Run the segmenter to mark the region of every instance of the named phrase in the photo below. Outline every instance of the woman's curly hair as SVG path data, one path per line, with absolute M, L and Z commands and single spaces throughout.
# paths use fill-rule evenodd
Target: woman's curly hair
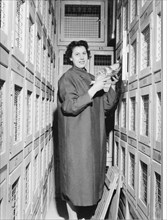
M 88 57 L 89 60 L 90 58 L 90 54 L 89 47 L 87 42 L 83 40 L 79 40 L 81 41 L 72 41 L 67 47 L 65 54 L 65 58 L 68 64 L 73 65 L 73 63 L 70 59 L 72 56 L 73 49 L 76 47 L 83 46 L 85 47 Z

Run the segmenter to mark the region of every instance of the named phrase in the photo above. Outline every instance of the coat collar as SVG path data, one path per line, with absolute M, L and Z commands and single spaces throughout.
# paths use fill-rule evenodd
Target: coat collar
M 87 72 L 86 68 L 84 68 L 82 69 L 75 66 L 74 67 L 73 65 L 72 70 L 75 70 L 73 71 L 77 73 L 77 75 L 79 75 L 82 79 L 86 80 L 85 79 L 89 81 L 89 82 L 93 80 L 94 80 L 94 76 L 91 74 Z

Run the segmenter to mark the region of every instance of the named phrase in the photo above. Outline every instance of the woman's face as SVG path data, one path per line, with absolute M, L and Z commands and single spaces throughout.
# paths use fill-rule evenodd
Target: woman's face
M 79 68 L 84 68 L 86 66 L 88 59 L 88 55 L 85 47 L 83 46 L 78 46 L 74 48 L 72 54 L 71 58 L 69 59 L 74 63 L 72 64 Z

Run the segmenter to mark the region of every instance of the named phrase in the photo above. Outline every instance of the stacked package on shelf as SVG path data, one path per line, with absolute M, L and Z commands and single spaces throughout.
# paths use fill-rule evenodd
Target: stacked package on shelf
M 100 77 L 106 77 L 106 78 L 108 77 L 109 78 L 106 83 L 106 85 L 104 91 L 106 92 L 108 91 L 112 81 L 113 76 L 114 77 L 116 77 L 120 78 L 121 76 L 121 63 L 119 62 L 116 63 L 110 66 L 106 66 L 100 69 L 95 75 L 95 80 Z M 91 84 L 94 84 L 95 81 L 92 81 Z

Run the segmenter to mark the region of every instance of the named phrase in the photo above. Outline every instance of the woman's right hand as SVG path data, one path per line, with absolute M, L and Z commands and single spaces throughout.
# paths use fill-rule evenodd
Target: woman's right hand
M 94 83 L 93 81 L 93 85 L 88 91 L 88 92 L 91 98 L 99 91 L 105 88 L 105 84 L 106 84 L 109 79 L 110 81 L 110 77 L 109 76 L 99 75 L 96 79 Z
M 105 85 L 106 84 L 109 79 L 110 81 L 110 76 L 99 75 L 96 79 L 94 84 L 93 87 L 95 88 L 96 92 L 100 91 L 100 90 L 104 89 Z

